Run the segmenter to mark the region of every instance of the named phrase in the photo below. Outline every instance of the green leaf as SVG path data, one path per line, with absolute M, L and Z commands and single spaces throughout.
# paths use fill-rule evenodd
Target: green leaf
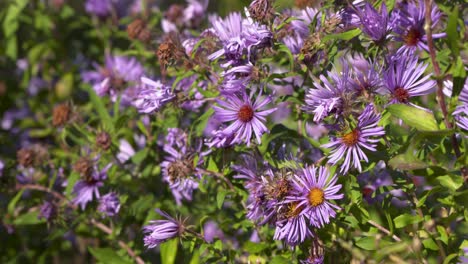
M 406 226 L 410 224 L 413 224 L 421 222 L 424 219 L 417 215 L 406 214 L 402 214 L 394 219 L 396 229 L 397 228 L 401 228 Z
M 401 119 L 408 125 L 422 131 L 434 131 L 439 130 L 437 123 L 432 112 L 413 107 L 408 105 L 402 104 L 394 104 L 387 106 L 386 110 L 396 117 Z
M 96 260 L 97 260 L 101 263 L 108 264 L 106 263 L 113 264 L 128 264 L 132 263 L 132 262 L 118 255 L 114 249 L 110 248 L 96 248 L 88 247 L 89 252 L 94 256 Z
M 447 245 L 448 245 L 448 235 L 445 228 L 442 226 L 438 225 L 437 227 L 436 225 L 436 228 L 439 234 L 440 234 L 440 238 L 439 239 Z
M 21 198 L 24 191 L 24 189 L 21 189 L 9 203 L 8 206 L 8 213 L 11 215 L 13 215 L 16 205 Z
M 244 249 L 248 252 L 252 254 L 254 254 L 259 253 L 268 248 L 270 246 L 266 243 L 256 243 L 249 241 L 247 241 L 244 245 Z
M 210 109 L 201 115 L 194 123 L 196 124 L 195 127 L 195 134 L 198 136 L 202 136 L 202 135 L 207 123 L 208 123 L 209 119 L 213 114 L 214 113 L 214 109 L 210 108 Z
M 427 238 L 422 241 L 422 243 L 426 249 L 428 249 L 436 251 L 438 250 L 438 246 L 437 245 L 432 238 Z
M 405 153 L 396 156 L 389 160 L 388 165 L 395 169 L 408 170 L 410 170 L 423 169 L 428 167 L 428 165 L 424 162 L 418 159 L 413 155 L 409 153 Z
M 436 178 L 439 183 L 443 186 L 447 188 L 452 191 L 455 191 L 460 188 L 463 184 L 463 177 L 462 177 L 458 175 L 443 175 L 445 176 L 440 176 Z
M 92 104 L 97 111 L 100 118 L 105 128 L 112 130 L 114 130 L 114 126 L 112 120 L 112 119 L 103 102 L 103 101 L 95 92 L 90 86 L 86 86 L 86 90 L 88 91 L 91 101 Z
M 160 245 L 160 251 L 162 264 L 174 264 L 177 255 L 178 245 L 178 239 L 172 239 Z
M 327 40 L 332 40 L 336 39 L 348 41 L 362 33 L 360 29 L 354 29 L 342 33 L 336 34 L 330 34 L 325 36 L 322 40 L 322 42 L 329 41 Z
M 355 242 L 356 246 L 357 246 L 363 249 L 368 250 L 375 250 L 377 246 L 375 239 L 375 237 L 363 237 L 361 238 L 360 238 Z
M 446 30 L 447 36 L 447 42 L 450 47 L 453 54 L 458 57 L 459 55 L 459 46 L 458 48 L 460 36 L 459 38 L 459 32 L 457 28 L 457 24 L 459 12 L 459 8 L 455 7 L 451 13 L 448 18 L 447 26 Z
M 218 209 L 221 209 L 224 202 L 225 197 L 227 193 L 227 191 L 223 190 L 222 190 L 218 192 L 216 198 Z
M 65 188 L 65 195 L 68 197 L 70 197 L 74 186 L 77 181 L 79 180 L 80 176 L 78 173 L 73 171 L 68 178 L 66 190 Z
M 32 212 L 28 212 L 17 217 L 15 219 L 13 222 L 14 225 L 33 225 L 43 223 L 45 222 L 45 219 L 39 219 L 38 216 L 39 212 L 37 211 L 30 211 Z

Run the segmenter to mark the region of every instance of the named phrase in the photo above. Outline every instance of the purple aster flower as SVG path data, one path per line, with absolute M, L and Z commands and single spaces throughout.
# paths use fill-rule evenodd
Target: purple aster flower
M 372 151 L 376 151 L 376 143 L 380 140 L 373 137 L 379 137 L 385 135 L 384 128 L 377 126 L 380 119 L 380 115 L 375 113 L 373 104 L 369 104 L 364 110 L 358 118 L 357 126 L 353 129 L 342 134 L 342 135 L 331 142 L 323 145 L 322 147 L 331 148 L 329 163 L 336 164 L 344 157 L 344 161 L 339 172 L 345 173 L 348 171 L 351 165 L 361 171 L 361 166 L 360 161 L 363 160 L 368 161 L 368 159 L 362 148 Z
M 250 98 L 245 91 L 239 94 L 225 95 L 225 100 L 217 100 L 217 103 L 221 106 L 213 106 L 216 116 L 220 121 L 227 122 L 232 122 L 230 125 L 222 130 L 223 135 L 227 137 L 234 136 L 230 144 L 237 144 L 243 142 L 245 142 L 249 147 L 252 134 L 254 134 L 259 144 L 261 144 L 261 137 L 264 133 L 269 131 L 264 124 L 266 121 L 266 116 L 275 111 L 276 108 L 265 110 L 261 110 L 273 100 L 270 96 L 262 98 L 260 93 L 254 102 L 252 99 L 255 92 L 254 89 L 251 93 Z
M 187 27 L 191 28 L 195 28 L 199 26 L 203 20 L 205 16 L 207 7 L 208 7 L 209 0 L 187 0 L 188 5 L 187 6 L 184 10 L 183 14 L 184 21 Z
M 272 237 L 276 240 L 284 240 L 287 244 L 291 246 L 295 246 L 303 242 L 307 238 L 314 236 L 309 224 L 307 223 L 307 219 L 305 215 L 301 213 L 301 208 L 297 207 L 297 203 L 291 203 L 286 210 L 286 214 L 285 212 L 286 219 L 277 222 L 274 237 Z
M 467 80 L 464 85 L 458 99 L 461 104 L 459 105 L 453 113 L 453 115 L 456 121 L 457 125 L 461 128 L 465 130 L 468 130 L 468 80 Z
M 463 256 L 462 254 L 459 258 L 459 262 L 457 262 L 461 264 L 465 263 L 468 263 L 468 247 L 464 247 L 463 250 Z
M 204 224 L 203 229 L 203 231 L 204 237 L 207 242 L 211 243 L 217 238 L 221 240 L 225 240 L 225 236 L 223 232 L 219 227 L 217 223 L 213 221 L 208 221 Z
M 350 79 L 350 84 L 352 88 L 356 91 L 358 95 L 362 95 L 367 96 L 375 93 L 382 94 L 384 93 L 383 88 L 382 79 L 380 75 L 381 69 L 376 63 L 365 59 L 362 54 L 357 54 L 348 58 L 349 64 L 353 66 L 353 71 L 352 76 Z
M 253 59 L 256 49 L 263 48 L 271 45 L 272 33 L 263 25 L 257 23 L 250 19 L 243 20 L 240 13 L 231 13 L 224 19 L 217 17 L 211 18 L 212 27 L 216 35 L 223 44 L 223 48 L 212 54 L 207 58 L 210 60 L 214 60 L 224 56 L 227 62 L 221 65 L 222 67 L 226 68 L 232 65 L 236 66 L 241 64 L 243 60 L 243 56 L 246 55 L 249 60 Z
M 392 97 L 390 103 L 409 103 L 409 98 L 429 94 L 433 92 L 436 84 L 435 80 L 428 80 L 432 75 L 428 75 L 421 77 L 428 65 L 424 65 L 423 63 L 418 64 L 418 58 L 415 56 L 410 54 L 408 55 L 402 55 L 391 60 L 389 68 L 384 73 L 383 80 L 384 86 L 390 93 Z
M 38 217 L 40 219 L 42 218 L 47 220 L 48 222 L 52 220 L 56 215 L 57 214 L 57 210 L 56 206 L 52 203 L 48 201 L 45 201 L 42 205 L 40 209 L 40 211 Z
M 113 192 L 112 192 L 103 196 L 99 199 L 99 203 L 98 210 L 102 213 L 106 214 L 107 216 L 111 217 L 119 213 L 120 207 L 120 202 L 119 198 L 117 194 Z
M 152 220 L 149 225 L 147 225 L 142 229 L 145 235 L 144 240 L 144 246 L 148 248 L 152 248 L 156 247 L 160 244 L 165 242 L 170 239 L 180 236 L 184 232 L 185 228 L 182 222 L 175 219 L 171 217 L 166 213 L 159 209 L 156 209 L 156 212 L 168 220 Z
M 395 9 L 392 14 L 392 19 L 393 29 L 396 35 L 395 40 L 403 42 L 403 46 L 398 51 L 404 53 L 420 49 L 428 50 L 428 47 L 426 43 L 427 37 L 424 29 L 426 8 L 424 0 L 419 0 L 416 5 L 416 1 L 409 1 L 400 3 L 398 8 Z M 436 27 L 442 16 L 442 14 L 435 3 L 433 3 L 431 13 L 432 29 Z M 446 33 L 441 33 L 437 34 L 432 34 L 433 39 L 444 37 Z
M 196 149 L 192 149 L 187 146 L 186 145 L 186 133 L 179 129 L 171 129 L 166 139 L 166 143 L 163 148 L 168 155 L 161 164 L 162 173 L 163 177 L 163 181 L 167 182 L 175 199 L 177 204 L 180 205 L 182 200 L 187 200 L 191 202 L 193 190 L 198 189 L 198 181 L 202 175 L 198 167 L 203 163 L 203 159 L 202 154 L 199 158 L 197 165 L 194 164 L 194 159 L 195 153 L 200 153 L 201 143 Z
M 305 260 L 301 260 L 300 263 L 303 264 L 323 264 L 324 262 L 324 256 L 322 255 L 320 256 L 311 256 L 307 259 Z
M 318 89 L 309 89 L 305 96 L 305 104 L 304 109 L 309 112 L 314 113 L 313 121 L 319 122 L 329 115 L 331 113 L 335 113 L 336 116 L 342 112 L 342 108 L 346 103 L 349 92 L 351 73 L 346 62 L 343 61 L 343 71 L 340 75 L 336 70 L 327 73 L 332 81 L 330 81 L 323 75 L 320 76 L 321 83 L 318 81 L 314 81 L 314 86 Z
M 109 95 L 114 102 L 116 101 L 118 96 L 122 96 L 122 104 L 127 105 L 134 99 L 140 80 L 144 73 L 144 69 L 140 62 L 135 58 L 122 56 L 106 56 L 105 65 L 101 67 L 95 63 L 95 71 L 87 71 L 82 73 L 82 80 L 92 85 L 96 93 L 100 96 Z
M 112 10 L 112 0 L 87 0 L 85 4 L 85 8 L 88 13 L 93 14 L 100 17 L 104 17 L 109 16 Z
M 91 174 L 78 181 L 75 185 L 72 192 L 76 195 L 72 202 L 76 205 L 80 205 L 81 209 L 84 210 L 86 206 L 86 204 L 94 199 L 93 197 L 100 198 L 99 188 L 104 185 L 103 181 L 107 178 L 107 172 L 112 165 L 113 164 L 109 164 L 100 171 L 97 170 L 99 169 L 95 166 Z
M 370 3 L 366 2 L 364 10 L 358 9 L 356 11 L 360 19 L 361 23 L 360 23 L 362 31 L 370 37 L 373 41 L 377 43 L 381 43 L 386 40 L 389 35 L 388 33 L 392 30 L 388 22 L 389 18 L 386 5 L 382 3 L 380 14 Z
M 234 66 L 221 74 L 224 78 L 222 85 L 220 87 L 220 91 L 224 93 L 232 93 L 241 91 L 244 91 L 251 80 L 257 78 L 256 73 L 258 76 L 258 71 L 253 64 L 249 63 L 245 65 Z
M 310 220 L 311 224 L 317 227 L 321 227 L 330 222 L 330 218 L 334 218 L 336 214 L 335 210 L 339 210 L 340 208 L 329 201 L 332 200 L 343 199 L 343 194 L 338 194 L 338 192 L 342 186 L 341 184 L 336 184 L 337 176 L 335 175 L 330 178 L 330 174 L 327 168 L 323 167 L 308 166 L 296 174 L 293 178 L 292 192 L 286 198 L 286 203 L 293 203 L 298 210 L 300 210 L 300 214 L 305 215 Z
M 137 95 L 133 104 L 137 108 L 140 113 L 144 113 L 148 114 L 159 110 L 163 106 L 170 101 L 176 97 L 173 95 L 170 87 L 166 86 L 159 81 L 156 82 L 152 80 L 145 77 L 141 77 L 141 82 L 145 85 Z

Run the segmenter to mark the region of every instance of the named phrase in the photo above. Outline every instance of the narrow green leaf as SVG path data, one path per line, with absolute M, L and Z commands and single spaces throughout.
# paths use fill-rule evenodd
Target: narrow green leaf
M 162 264 L 174 264 L 177 255 L 178 245 L 178 239 L 172 239 L 162 244 L 161 243 L 160 248 L 161 260 Z
M 227 193 L 225 190 L 222 190 L 218 192 L 216 197 L 218 209 L 221 209 L 223 205 L 225 197 Z
M 90 86 L 86 86 L 86 90 L 88 91 L 91 101 L 92 104 L 97 111 L 100 118 L 105 128 L 112 130 L 114 130 L 113 122 L 111 117 L 104 104 L 103 101 L 95 92 Z
M 13 215 L 16 205 L 21 198 L 24 191 L 24 189 L 21 189 L 9 203 L 8 206 L 8 213 L 11 215 Z
M 458 48 L 460 38 L 459 35 L 459 30 L 457 29 L 459 10 L 456 6 L 448 17 L 447 28 L 446 27 L 447 37 L 447 42 L 450 47 L 453 54 L 457 57 L 459 56 L 459 46 Z
M 401 228 L 407 226 L 407 225 L 421 222 L 423 220 L 420 216 L 416 215 L 406 214 L 406 213 L 399 216 L 394 219 L 396 229 L 397 228 Z
M 327 40 L 332 40 L 336 39 L 348 41 L 362 33 L 360 29 L 354 29 L 342 33 L 336 34 L 330 34 L 325 36 L 322 40 L 322 42 L 329 41 Z
M 37 211 L 32 211 L 21 215 L 17 216 L 13 222 L 14 225 L 33 225 L 43 223 L 45 222 L 45 219 L 39 219 L 38 216 L 39 212 Z
M 71 196 L 71 194 L 74 186 L 77 181 L 79 180 L 80 176 L 78 173 L 73 171 L 68 178 L 66 190 L 65 188 L 65 194 L 69 199 Z
M 393 104 L 388 106 L 387 106 L 386 110 L 396 117 L 401 119 L 408 125 L 422 131 L 434 131 L 439 130 L 437 123 L 432 112 L 431 111 L 427 111 L 407 105 L 403 104 Z

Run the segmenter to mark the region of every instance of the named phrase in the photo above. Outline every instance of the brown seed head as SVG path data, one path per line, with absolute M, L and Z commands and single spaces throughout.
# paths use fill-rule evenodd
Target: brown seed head
M 254 0 L 248 8 L 248 10 L 252 18 L 258 21 L 262 22 L 266 22 L 271 19 L 272 19 L 272 15 L 273 11 L 272 9 L 271 0 Z
M 87 181 L 92 181 L 93 163 L 88 157 L 80 157 L 73 166 L 73 169 L 81 175 Z
M 61 104 L 56 106 L 53 110 L 53 117 L 52 122 L 53 126 L 57 126 L 56 127 L 65 125 L 69 120 L 71 115 L 71 111 L 70 107 L 67 103 L 63 103 Z
M 112 143 L 112 140 L 110 136 L 107 132 L 100 132 L 96 137 L 96 145 L 104 150 L 108 150 L 110 147 Z
M 35 153 L 33 149 L 31 148 L 21 148 L 17 153 L 17 162 L 24 167 L 31 167 L 33 164 L 34 166 L 35 157 Z
M 177 160 L 169 164 L 168 169 L 169 179 L 171 183 L 174 183 L 175 181 L 190 177 L 193 173 L 194 168 L 193 167 L 193 161 L 189 159 L 185 159 L 181 160 Z

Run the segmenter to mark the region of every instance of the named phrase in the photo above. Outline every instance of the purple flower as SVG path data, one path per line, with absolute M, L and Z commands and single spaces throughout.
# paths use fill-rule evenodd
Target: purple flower
M 382 3 L 380 14 L 370 3 L 366 2 L 364 10 L 356 9 L 358 15 L 360 19 L 361 23 L 360 23 L 362 31 L 370 37 L 373 41 L 377 43 L 381 43 L 386 40 L 389 35 L 387 34 L 391 31 L 391 27 L 388 24 L 389 17 L 388 16 L 387 9 L 385 3 Z
M 190 28 L 194 28 L 198 27 L 201 23 L 205 15 L 207 7 L 208 7 L 209 0 L 187 0 L 188 4 L 188 5 L 184 10 L 184 15 L 183 17 L 186 25 Z
M 214 60 L 224 56 L 227 62 L 221 65 L 222 67 L 226 68 L 232 65 L 236 66 L 241 64 L 243 60 L 243 56 L 246 55 L 249 60 L 253 60 L 256 49 L 263 48 L 271 45 L 272 33 L 263 25 L 257 23 L 250 19 L 243 20 L 240 13 L 231 13 L 224 19 L 217 17 L 212 17 L 211 21 L 212 27 L 216 35 L 223 44 L 223 48 L 212 54 L 207 58 L 210 60 Z
M 92 85 L 97 95 L 102 96 L 109 95 L 114 102 L 116 101 L 118 96 L 122 96 L 122 104 L 129 105 L 133 100 L 136 94 L 140 80 L 144 73 L 144 68 L 136 58 L 121 56 L 106 56 L 105 65 L 102 67 L 98 65 L 94 64 L 95 70 L 93 71 L 87 71 L 82 73 L 82 80 Z
M 344 194 L 338 194 L 338 192 L 342 186 L 341 184 L 336 184 L 337 176 L 335 175 L 330 178 L 330 174 L 327 168 L 323 167 L 308 166 L 297 173 L 293 178 L 293 188 L 290 194 L 286 198 L 286 203 L 293 203 L 300 212 L 300 214 L 306 216 L 312 225 L 317 227 L 321 227 L 330 222 L 330 218 L 334 218 L 336 214 L 335 210 L 339 210 L 341 208 L 329 202 L 332 200 L 342 199 Z
M 112 10 L 112 0 L 87 0 L 85 4 L 85 8 L 88 13 L 93 14 L 100 17 L 104 17 L 109 16 Z
M 147 225 L 142 229 L 145 235 L 144 240 L 144 246 L 148 248 L 152 248 L 156 247 L 160 244 L 168 240 L 179 236 L 183 233 L 185 228 L 181 222 L 171 217 L 166 213 L 159 209 L 156 209 L 156 212 L 168 220 L 152 220 L 149 225 Z
M 349 69 L 348 64 L 343 61 L 343 73 L 339 74 L 336 70 L 328 72 L 331 82 L 323 75 L 320 76 L 320 79 L 323 84 L 317 81 L 314 81 L 314 86 L 318 89 L 309 89 L 305 96 L 305 104 L 304 109 L 309 112 L 314 113 L 313 121 L 319 122 L 333 112 L 337 115 L 342 111 L 343 104 L 345 103 L 346 95 L 349 94 L 349 83 L 351 76 Z
M 358 118 L 357 126 L 353 129 L 344 133 L 339 137 L 331 142 L 323 145 L 322 147 L 331 148 L 329 163 L 336 164 L 344 157 L 344 161 L 339 172 L 345 173 L 348 171 L 351 165 L 361 171 L 361 166 L 360 161 L 363 160 L 368 161 L 368 159 L 362 148 L 372 151 L 376 151 L 375 146 L 379 139 L 374 139 L 374 137 L 378 137 L 384 135 L 385 133 L 383 128 L 378 126 L 378 123 L 380 119 L 380 115 L 375 113 L 373 104 L 369 104 L 364 110 Z
M 112 192 L 103 196 L 99 199 L 99 203 L 98 210 L 102 213 L 106 214 L 107 216 L 111 217 L 119 213 L 120 207 L 120 202 L 119 198 L 117 194 L 113 192 Z
M 263 124 L 266 122 L 266 116 L 275 111 L 276 108 L 265 110 L 261 110 L 273 100 L 269 97 L 262 98 L 260 93 L 255 101 L 251 100 L 255 92 L 254 90 L 249 97 L 245 91 L 239 94 L 225 95 L 225 100 L 217 100 L 217 103 L 221 106 L 213 106 L 216 118 L 224 122 L 232 122 L 229 126 L 225 128 L 220 132 L 225 138 L 233 136 L 231 144 L 237 144 L 243 142 L 245 142 L 249 147 L 252 134 L 254 134 L 259 144 L 261 143 L 261 136 L 268 131 L 267 127 Z
M 95 166 L 91 174 L 83 179 L 78 181 L 75 185 L 73 189 L 73 193 L 77 196 L 72 200 L 75 205 L 80 205 L 81 209 L 84 210 L 86 206 L 86 204 L 94 199 L 93 197 L 100 198 L 99 188 L 103 186 L 103 182 L 107 177 L 107 172 L 112 165 L 113 164 L 109 164 L 100 171 L 97 170 L 99 169 Z
M 209 221 L 204 224 L 203 229 L 204 237 L 207 242 L 212 243 L 216 237 L 217 238 L 223 240 L 225 236 L 222 230 L 219 228 L 217 223 L 213 221 Z
M 226 93 L 243 92 L 252 79 L 255 78 L 256 70 L 253 64 L 247 63 L 249 64 L 236 66 L 229 69 L 222 73 L 222 75 L 224 78 L 222 85 L 220 87 L 220 92 Z
M 295 246 L 303 242 L 306 238 L 313 237 L 313 233 L 310 228 L 310 226 L 307 222 L 307 219 L 305 215 L 301 214 L 301 210 L 295 203 L 291 203 L 287 209 L 286 215 L 286 219 L 277 223 L 274 236 L 273 238 L 276 240 L 284 240 L 287 244 L 291 246 Z
M 324 255 L 319 255 L 321 256 L 311 256 L 307 259 L 305 260 L 301 260 L 300 263 L 303 264 L 323 264 L 324 262 Z
M 425 0 L 419 0 L 417 5 L 415 1 L 409 1 L 400 3 L 398 8 L 395 9 L 392 14 L 392 27 L 396 35 L 395 40 L 403 42 L 403 46 L 398 51 L 404 53 L 420 49 L 428 50 L 428 47 L 426 43 L 427 39 L 424 28 L 426 7 L 424 1 Z M 431 14 L 432 28 L 435 28 L 440 20 L 442 14 L 435 3 L 432 4 Z M 432 37 L 437 38 L 444 37 L 446 33 L 442 33 L 438 34 L 433 34 Z
M 354 56 L 349 58 L 349 64 L 353 66 L 353 71 L 352 76 L 350 79 L 350 84 L 352 88 L 356 91 L 358 95 L 362 95 L 367 96 L 374 93 L 383 94 L 383 88 L 382 79 L 380 75 L 381 69 L 375 62 L 369 61 L 364 58 L 362 54 L 357 54 Z
M 57 210 L 56 206 L 52 203 L 48 201 L 45 201 L 42 205 L 40 209 L 40 211 L 38 217 L 40 219 L 42 218 L 48 220 L 46 221 L 51 221 L 56 215 L 57 214 Z
M 186 145 L 186 135 L 181 129 L 170 129 L 167 137 L 166 138 L 166 143 L 163 148 L 166 153 L 169 154 L 161 164 L 163 180 L 168 183 L 177 204 L 180 205 L 182 200 L 187 200 L 191 202 L 193 190 L 198 189 L 198 181 L 201 177 L 201 173 L 197 166 L 203 163 L 202 155 L 200 155 L 197 165 L 194 164 L 194 154 L 200 152 L 201 143 L 197 149 L 193 150 Z
M 458 99 L 461 104 L 459 105 L 453 113 L 453 115 L 456 121 L 457 125 L 461 128 L 465 130 L 468 130 L 468 80 L 467 80 L 464 85 Z
M 409 98 L 433 93 L 433 89 L 436 84 L 435 80 L 428 80 L 432 75 L 427 75 L 421 78 L 428 65 L 424 65 L 423 63 L 418 64 L 418 58 L 413 55 L 409 54 L 396 57 L 398 58 L 393 58 L 388 69 L 384 73 L 383 80 L 384 78 L 384 86 L 391 94 L 392 98 L 390 102 L 393 103 L 409 103 Z
M 136 97 L 134 103 L 133 103 L 140 113 L 144 113 L 148 114 L 159 110 L 163 106 L 170 101 L 176 97 L 172 93 L 170 87 L 166 86 L 159 81 L 156 82 L 152 80 L 142 76 L 141 81 L 146 87 L 142 88 Z

